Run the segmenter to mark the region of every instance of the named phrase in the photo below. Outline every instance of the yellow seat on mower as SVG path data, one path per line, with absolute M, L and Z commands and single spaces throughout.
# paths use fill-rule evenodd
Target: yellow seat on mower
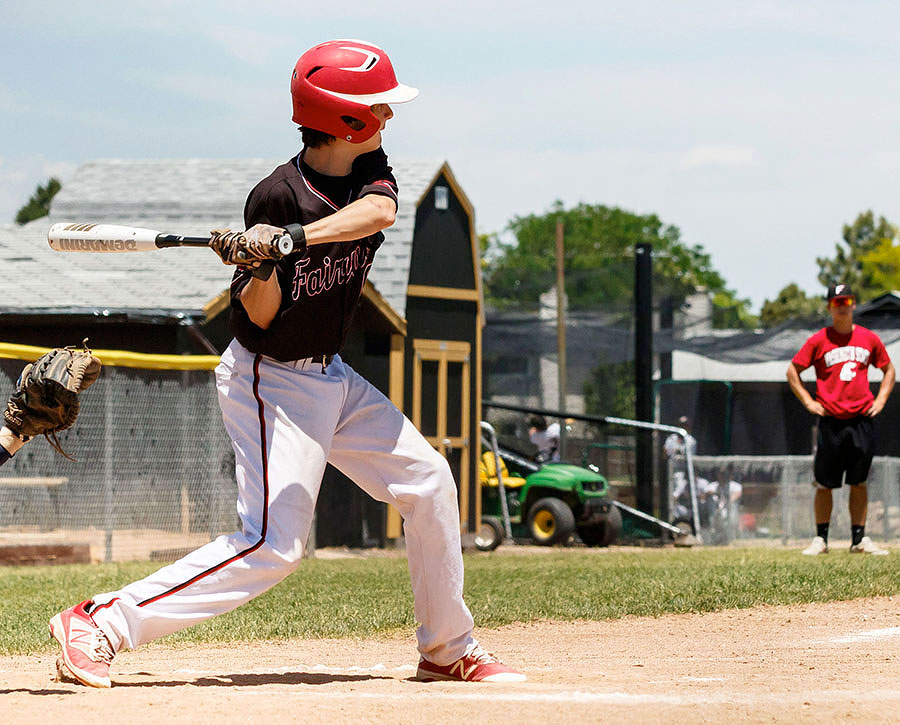
M 496 472 L 494 455 L 492 451 L 486 451 L 482 454 L 479 466 L 479 475 L 482 485 L 498 487 L 498 480 Z M 517 488 L 525 485 L 526 479 L 518 476 L 510 476 L 505 461 L 500 456 L 500 468 L 504 487 L 509 488 Z

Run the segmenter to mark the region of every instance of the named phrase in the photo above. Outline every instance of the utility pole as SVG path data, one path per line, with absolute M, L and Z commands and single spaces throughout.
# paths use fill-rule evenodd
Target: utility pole
M 564 250 L 564 223 L 559 219 L 556 224 L 556 279 L 557 301 L 557 349 L 558 371 L 558 408 L 561 412 L 566 410 L 566 387 L 567 383 L 566 366 L 566 326 L 565 293 Z M 559 421 L 560 427 L 560 458 L 565 461 L 566 444 L 565 419 Z
M 635 405 L 635 420 L 653 423 L 652 369 L 653 365 L 652 294 L 652 244 L 640 243 L 635 248 L 634 304 L 635 308 L 635 341 L 634 360 L 636 400 Z M 649 514 L 654 514 L 652 431 L 641 429 L 637 431 L 635 468 L 636 480 L 636 503 L 639 510 Z

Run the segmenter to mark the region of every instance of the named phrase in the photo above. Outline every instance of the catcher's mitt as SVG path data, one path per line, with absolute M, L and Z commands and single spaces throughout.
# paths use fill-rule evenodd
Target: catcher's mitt
M 81 349 L 75 347 L 55 348 L 24 368 L 18 380 L 16 388 L 8 400 L 3 418 L 6 426 L 24 441 L 42 433 L 57 451 L 64 456 L 71 459 L 61 448 L 56 433 L 72 426 L 77 418 L 79 410 L 78 394 L 95 382 L 100 373 L 101 362 L 88 348 L 86 338 Z

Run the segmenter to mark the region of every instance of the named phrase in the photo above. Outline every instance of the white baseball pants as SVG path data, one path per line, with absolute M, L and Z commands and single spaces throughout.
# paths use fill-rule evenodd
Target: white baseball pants
M 132 648 L 236 608 L 278 583 L 298 566 L 309 531 L 326 462 L 331 463 L 375 499 L 394 505 L 403 517 L 420 653 L 435 664 L 446 665 L 462 656 L 472 640 L 473 619 L 462 598 L 463 572 L 456 487 L 447 461 L 431 447 L 409 420 L 383 395 L 336 356 L 324 374 L 320 362 L 303 360 L 286 363 L 251 353 L 234 340 L 215 371 L 221 412 L 235 452 L 241 531 L 217 539 L 146 578 L 116 591 L 94 597 L 93 617 L 115 649 Z

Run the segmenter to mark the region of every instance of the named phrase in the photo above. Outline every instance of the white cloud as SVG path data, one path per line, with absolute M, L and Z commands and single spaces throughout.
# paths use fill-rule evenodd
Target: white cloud
M 757 163 L 757 156 L 756 151 L 753 147 L 734 145 L 699 145 L 691 148 L 682 158 L 680 164 L 682 168 L 688 169 L 706 166 L 743 166 Z

